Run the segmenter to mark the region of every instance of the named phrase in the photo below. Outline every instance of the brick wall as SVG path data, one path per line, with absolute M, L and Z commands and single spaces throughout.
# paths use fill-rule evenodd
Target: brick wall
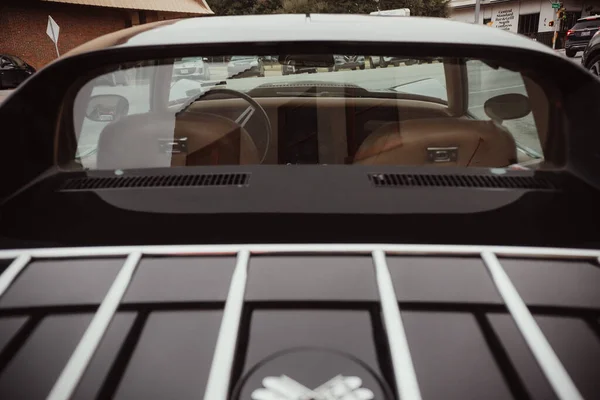
M 12 54 L 20 57 L 37 69 L 56 59 L 56 51 L 53 43 L 45 33 L 49 14 L 59 24 L 60 30 L 58 45 L 60 53 L 63 54 L 75 47 L 99 36 L 124 28 L 130 24 L 130 12 L 126 10 L 67 4 L 41 2 L 34 0 L 0 0 L 0 54 Z

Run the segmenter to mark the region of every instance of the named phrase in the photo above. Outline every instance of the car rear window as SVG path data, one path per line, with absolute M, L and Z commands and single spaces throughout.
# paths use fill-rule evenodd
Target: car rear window
M 457 59 L 432 56 L 428 57 L 324 54 L 282 54 L 280 58 L 297 61 L 293 67 L 277 62 L 265 63 L 263 56 L 234 55 L 205 62 L 204 68 L 211 74 L 189 77 L 174 73 L 173 59 L 147 60 L 103 68 L 99 76 L 85 83 L 77 95 L 73 107 L 73 126 L 78 145 L 74 163 L 91 170 L 113 170 L 208 165 L 262 164 L 280 165 L 331 164 L 496 167 L 530 166 L 542 163 L 544 158 L 540 138 L 545 133 L 549 112 L 546 91 L 515 67 L 503 68 L 501 60 Z M 254 63 L 236 64 L 225 60 L 249 59 Z M 533 92 L 535 101 L 528 100 Z M 335 62 L 342 57 L 345 63 Z
M 592 28 L 596 28 L 600 27 L 600 17 L 599 19 L 587 20 L 582 21 L 578 21 L 572 29 L 576 30 L 581 29 Z

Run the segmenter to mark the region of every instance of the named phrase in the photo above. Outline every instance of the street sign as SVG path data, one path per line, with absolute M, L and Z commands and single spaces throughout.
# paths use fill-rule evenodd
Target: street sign
M 559 9 L 560 7 L 560 3 L 552 3 L 552 8 L 555 9 Z
M 56 22 L 55 22 L 51 16 L 48 16 L 48 23 L 46 32 L 47 34 L 55 44 L 56 51 L 58 56 L 60 56 L 57 44 L 59 36 L 60 28 Z

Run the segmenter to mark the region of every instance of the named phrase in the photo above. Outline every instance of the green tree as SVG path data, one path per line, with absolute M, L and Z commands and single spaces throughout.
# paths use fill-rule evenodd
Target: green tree
M 448 6 L 449 0 L 380 0 L 379 5 L 379 9 L 386 10 L 404 8 L 409 8 L 411 12 L 411 16 L 448 17 Z M 377 10 L 376 6 L 375 10 Z
M 209 5 L 213 11 L 217 15 L 241 15 L 254 14 L 254 6 L 257 1 L 255 0 L 208 0 Z
M 277 12 L 281 9 L 282 4 L 282 0 L 256 0 L 254 5 L 252 9 L 252 14 L 271 14 Z
M 329 5 L 326 1 L 322 0 L 282 0 L 281 8 L 277 11 L 281 13 L 327 13 Z
M 413 16 L 447 17 L 448 13 L 447 6 L 450 0 L 381 0 L 377 2 L 373 0 L 209 0 L 210 6 L 217 15 L 269 14 L 276 13 L 335 13 L 368 14 L 379 9 L 385 10 L 403 8 L 409 8 Z

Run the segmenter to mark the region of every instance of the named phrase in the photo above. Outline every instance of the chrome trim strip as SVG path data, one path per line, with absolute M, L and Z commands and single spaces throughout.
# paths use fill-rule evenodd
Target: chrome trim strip
M 213 357 L 211 368 L 204 396 L 204 400 L 226 399 L 228 396 L 230 382 L 242 313 L 248 272 L 248 268 L 250 252 L 246 250 L 242 250 L 238 253 L 237 262 L 232 278 L 225 306 Z
M 424 245 L 382 244 L 259 244 L 257 245 L 181 245 L 159 246 L 88 247 L 4 250 L 0 250 L 0 259 L 13 259 L 25 254 L 35 258 L 87 257 L 108 256 L 125 256 L 134 252 L 140 252 L 146 255 L 180 255 L 235 254 L 243 250 L 253 253 L 284 253 L 305 252 L 362 253 L 369 254 L 376 250 L 384 251 L 389 254 L 436 254 L 440 255 L 467 254 L 480 256 L 481 252 L 490 252 L 498 255 L 522 257 L 600 258 L 600 250 L 588 249 L 545 248 L 527 247 L 492 246 L 460 245 Z
M 103 300 L 89 325 L 49 394 L 46 400 L 68 400 L 76 389 L 83 375 L 103 337 L 132 279 L 141 258 L 141 252 L 133 252 L 127 258 Z
M 375 267 L 377 284 L 379 292 L 384 324 L 386 329 L 388 342 L 392 361 L 394 369 L 394 375 L 399 398 L 403 400 L 421 400 L 421 395 L 416 374 L 412 360 L 409 347 L 403 325 L 397 298 L 387 263 L 385 253 L 380 250 L 375 250 L 372 254 Z
M 583 398 L 536 322 L 529 310 L 495 255 L 490 252 L 482 252 L 481 256 L 498 291 L 505 303 L 518 328 L 551 386 L 559 399 L 564 400 L 578 400 Z
M 24 254 L 17 257 L 6 269 L 0 276 L 0 297 L 2 296 L 12 283 L 18 276 L 31 260 L 31 256 Z

